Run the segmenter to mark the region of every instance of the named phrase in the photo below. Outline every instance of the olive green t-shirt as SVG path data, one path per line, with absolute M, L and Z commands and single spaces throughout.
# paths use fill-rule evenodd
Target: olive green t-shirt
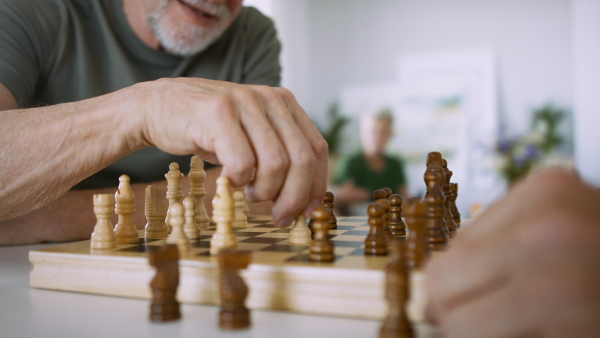
M 128 24 L 120 0 L 0 0 L 0 82 L 10 90 L 21 107 L 27 107 L 77 101 L 105 94 L 141 82 L 167 77 L 195 77 L 250 84 L 279 85 L 281 68 L 279 63 L 280 45 L 273 22 L 254 8 L 244 7 L 223 35 L 205 50 L 193 56 L 183 57 L 152 49 L 139 40 Z M 174 156 L 163 152 L 153 146 L 134 153 L 118 161 L 77 185 L 79 189 L 116 186 L 120 174 L 128 174 L 134 183 L 163 179 L 170 162 L 178 161 L 183 172 L 189 170 L 189 157 Z

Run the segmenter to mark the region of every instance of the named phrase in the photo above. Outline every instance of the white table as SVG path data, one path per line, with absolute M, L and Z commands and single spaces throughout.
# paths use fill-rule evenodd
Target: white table
M 149 310 L 149 301 L 36 289 L 29 287 L 29 272 L 28 251 L 49 246 L 45 245 L 0 247 L 0 337 L 101 337 L 106 338 L 129 337 L 158 337 L 163 338 L 186 337 L 258 337 L 262 338 L 273 337 L 282 338 L 300 337 L 304 338 L 367 337 L 377 337 L 380 325 L 378 321 L 306 315 L 271 311 L 252 311 L 252 325 L 250 329 L 231 332 L 220 331 L 218 327 L 218 306 L 181 305 L 182 320 L 166 324 L 153 323 L 148 320 Z

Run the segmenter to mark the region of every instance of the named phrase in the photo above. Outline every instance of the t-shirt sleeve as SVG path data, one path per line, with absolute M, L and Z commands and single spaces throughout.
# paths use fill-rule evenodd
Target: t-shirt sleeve
M 1 1 L 0 7 L 0 82 L 9 89 L 18 102 L 28 101 L 35 91 L 36 82 L 39 76 L 40 71 L 36 56 L 36 47 L 37 41 L 33 29 L 28 26 L 28 19 L 24 16 L 19 4 L 13 1 Z
M 281 46 L 275 27 L 274 22 L 254 8 L 250 8 L 251 14 L 249 19 L 245 28 L 249 35 L 248 45 L 252 46 L 251 50 L 246 56 L 246 61 L 244 64 L 244 78 L 242 82 L 252 84 L 259 84 L 271 86 L 280 86 L 281 80 L 281 67 L 279 59 L 281 50 Z

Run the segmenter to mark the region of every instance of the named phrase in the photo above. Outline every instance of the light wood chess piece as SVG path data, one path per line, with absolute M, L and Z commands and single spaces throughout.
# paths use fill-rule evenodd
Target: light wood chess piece
M 311 232 L 306 223 L 305 217 L 300 214 L 296 216 L 294 224 L 291 229 L 289 235 L 290 235 L 289 239 L 289 243 L 295 245 L 310 245 L 312 240 L 311 239 Z
M 172 230 L 166 240 L 166 243 L 176 244 L 180 253 L 189 251 L 190 247 L 190 240 L 186 235 L 183 230 L 183 226 L 185 222 L 184 215 L 184 208 L 182 204 L 174 201 L 170 208 L 171 212 L 171 220 Z
M 114 196 L 111 194 L 94 194 L 93 198 L 94 210 L 97 220 L 97 222 L 91 235 L 91 240 L 90 245 L 91 249 L 108 249 L 115 248 L 117 243 L 116 241 L 116 237 L 111 220 L 112 215 L 114 208 Z
M 213 220 L 216 224 L 216 231 L 211 239 L 210 252 L 211 255 L 216 255 L 221 249 L 228 248 L 235 250 L 237 247 L 237 241 L 232 230 L 232 225 L 234 210 L 234 204 L 231 192 L 230 191 L 230 182 L 228 178 L 221 175 L 216 181 L 217 185 L 215 196 L 212 202 L 213 206 Z
M 189 177 L 191 185 L 189 195 L 195 198 L 196 202 L 196 209 L 195 216 L 196 222 L 201 229 L 208 229 L 210 220 L 207 213 L 204 203 L 204 196 L 206 195 L 206 191 L 204 183 L 206 177 L 206 173 L 204 169 L 204 162 L 195 155 L 191 159 Z
M 233 193 L 234 205 L 234 219 L 232 225 L 235 227 L 248 227 L 247 217 L 243 210 L 245 202 L 244 194 L 240 191 L 236 191 Z
M 163 239 L 167 237 L 168 228 L 165 221 L 167 210 L 164 200 L 166 193 L 165 188 L 152 185 L 148 185 L 145 190 L 145 214 L 147 222 L 145 229 L 145 238 L 152 239 Z
M 185 217 L 184 232 L 189 239 L 195 239 L 200 238 L 201 230 L 196 221 L 196 199 L 190 196 L 189 196 L 184 199 L 183 203 L 185 211 Z
M 135 212 L 134 203 L 134 195 L 130 185 L 130 178 L 126 175 L 121 175 L 119 178 L 119 184 L 117 192 L 115 194 L 115 212 L 118 216 L 118 221 L 115 230 L 118 244 L 138 244 L 138 232 L 133 222 L 132 214 Z
M 176 202 L 180 204 L 184 196 L 181 185 L 181 180 L 184 175 L 179 170 L 179 166 L 177 162 L 172 162 L 169 166 L 169 172 L 165 176 L 168 183 L 166 196 L 169 201 L 169 207 L 165 221 L 168 227 L 168 231 L 170 234 L 172 227 L 171 222 L 171 206 Z

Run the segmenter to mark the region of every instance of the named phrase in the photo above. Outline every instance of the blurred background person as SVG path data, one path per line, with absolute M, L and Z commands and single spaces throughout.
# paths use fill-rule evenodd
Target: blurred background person
M 366 214 L 366 204 L 373 200 L 373 192 L 383 187 L 390 187 L 394 193 L 398 193 L 407 198 L 406 179 L 404 163 L 401 158 L 385 154 L 386 147 L 393 134 L 393 115 L 389 107 L 362 116 L 359 125 L 359 133 L 361 144 L 361 149 L 346 156 L 341 159 L 335 171 L 332 189 L 335 195 L 335 203 L 338 213 L 346 215 Z

